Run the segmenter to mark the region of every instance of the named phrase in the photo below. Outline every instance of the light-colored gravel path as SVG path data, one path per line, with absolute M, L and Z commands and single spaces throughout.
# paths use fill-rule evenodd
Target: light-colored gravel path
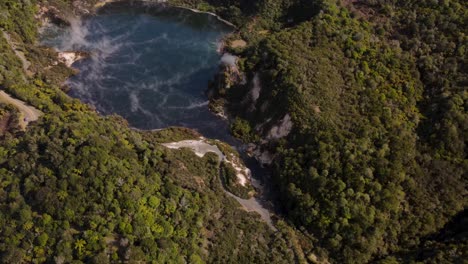
M 14 98 L 9 95 L 3 91 L 0 91 L 0 102 L 10 104 L 14 106 L 21 112 L 23 116 L 20 120 L 20 126 L 24 129 L 25 129 L 29 122 L 36 121 L 42 114 L 42 112 L 33 107 L 28 105 L 24 102 L 20 100 Z
M 203 139 L 198 140 L 185 140 L 177 142 L 167 143 L 163 143 L 162 145 L 168 148 L 173 149 L 188 148 L 192 150 L 197 156 L 202 157 L 209 152 L 215 153 L 219 157 L 219 161 L 227 161 L 226 156 L 222 152 L 216 145 L 212 145 L 208 143 Z M 259 214 L 262 220 L 266 222 L 270 228 L 275 231 L 277 230 L 274 226 L 272 221 L 270 211 L 261 204 L 261 200 L 257 197 L 253 197 L 249 199 L 243 199 L 231 193 L 223 188 L 224 192 L 229 196 L 235 199 L 242 205 L 243 209 L 249 212 L 255 212 Z

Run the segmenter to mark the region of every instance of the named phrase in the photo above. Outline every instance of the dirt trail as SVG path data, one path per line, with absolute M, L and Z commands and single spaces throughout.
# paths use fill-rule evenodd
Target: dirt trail
M 29 123 L 29 122 L 36 121 L 42 114 L 42 112 L 31 106 L 26 105 L 26 103 L 17 99 L 12 98 L 12 97 L 3 91 L 0 91 L 0 102 L 11 104 L 17 108 L 22 114 L 23 116 L 20 120 L 20 125 L 24 130 Z
M 272 230 L 277 231 L 277 229 L 273 224 L 271 217 L 270 211 L 264 207 L 261 203 L 260 199 L 256 197 L 253 197 L 249 199 L 243 199 L 229 192 L 223 188 L 224 192 L 229 196 L 234 198 L 235 199 L 242 205 L 243 209 L 249 212 L 255 212 L 259 214 L 261 218 Z
M 202 157 L 209 152 L 215 153 L 219 157 L 219 161 L 225 161 L 226 157 L 220 150 L 217 146 L 206 143 L 203 139 L 198 140 L 186 140 L 177 142 L 167 143 L 161 144 L 164 146 L 171 149 L 190 148 L 197 156 Z M 261 204 L 261 200 L 257 197 L 253 197 L 249 199 L 243 199 L 233 194 L 228 191 L 223 187 L 224 192 L 229 196 L 235 199 L 242 205 L 243 209 L 249 212 L 254 212 L 258 213 L 263 221 L 267 223 L 270 228 L 275 231 L 278 230 L 274 227 L 269 210 Z M 222 187 L 221 179 L 219 179 Z
M 13 41 L 8 33 L 2 30 L 3 36 L 18 58 L 21 60 L 23 67 L 24 72 L 29 76 L 32 76 L 32 72 L 28 70 L 31 65 L 31 63 L 27 60 L 25 55 L 24 52 L 19 49 L 17 44 Z
M 36 121 L 42 113 L 42 112 L 31 106 L 29 106 L 24 102 L 20 100 L 14 98 L 9 95 L 3 91 L 0 91 L 0 102 L 10 104 L 14 106 L 21 112 L 22 116 L 19 121 L 20 126 L 24 131 L 29 123 L 29 122 Z M 16 55 L 21 61 L 23 66 L 23 69 L 26 75 L 31 76 L 32 72 L 28 70 L 31 64 L 26 58 L 23 52 L 19 49 L 17 44 L 13 41 L 8 33 L 2 30 L 1 31 L 3 36 Z M 25 81 L 27 79 L 23 76 L 22 76 Z

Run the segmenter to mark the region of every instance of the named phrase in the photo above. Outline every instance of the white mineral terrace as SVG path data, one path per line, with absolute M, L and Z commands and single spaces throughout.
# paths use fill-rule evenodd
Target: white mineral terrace
M 199 140 L 186 140 L 177 142 L 167 143 L 161 144 L 164 146 L 171 149 L 190 148 L 198 157 L 203 157 L 206 153 L 210 152 L 214 153 L 218 156 L 220 161 L 223 161 L 231 165 L 236 171 L 236 175 L 238 179 L 238 183 L 245 187 L 246 185 L 251 173 L 249 169 L 244 166 L 240 164 L 239 159 L 233 154 L 228 154 L 229 158 L 224 155 L 216 145 L 208 144 L 203 138 Z
M 66 67 L 71 67 L 73 63 L 86 57 L 82 55 L 78 52 L 68 51 L 64 51 L 66 52 L 58 52 L 58 58 L 60 62 L 61 62 L 68 66 Z

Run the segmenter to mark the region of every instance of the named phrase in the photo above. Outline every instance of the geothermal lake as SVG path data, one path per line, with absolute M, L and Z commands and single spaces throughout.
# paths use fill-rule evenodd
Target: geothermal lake
M 233 29 L 213 16 L 178 8 L 173 8 L 135 2 L 138 4 L 120 3 L 110 4 L 101 9 L 98 14 L 79 20 L 71 21 L 71 27 L 64 28 L 51 25 L 43 29 L 41 36 L 42 44 L 54 47 L 60 51 L 88 51 L 91 57 L 75 62 L 72 66 L 80 71 L 66 82 L 70 87 L 70 95 L 92 105 L 102 114 L 119 114 L 127 120 L 132 127 L 146 130 L 164 128 L 171 126 L 181 126 L 195 129 L 206 137 L 223 140 L 237 148 L 254 178 L 261 180 L 268 174 L 254 159 L 247 156 L 241 143 L 230 135 L 227 121 L 219 118 L 208 110 L 208 99 L 205 92 L 219 69 L 221 57 L 217 50 L 221 39 Z M 248 203 L 250 207 L 261 214 L 268 214 L 264 206 L 266 190 L 262 187 L 262 198 L 253 198 L 249 200 L 236 199 L 242 203 Z
M 119 114 L 127 120 L 132 127 L 143 129 L 156 129 L 171 126 L 182 126 L 192 128 L 201 132 L 204 136 L 228 141 L 232 141 L 225 121 L 221 120 L 208 110 L 208 98 L 205 91 L 218 70 L 221 56 L 217 51 L 221 38 L 233 29 L 212 16 L 193 12 L 183 9 L 141 4 L 131 6 L 127 4 L 111 4 L 101 9 L 97 15 L 72 22 L 72 26 L 68 28 L 47 27 L 42 34 L 42 43 L 56 48 L 61 51 L 89 51 L 91 57 L 77 62 L 72 66 L 78 69 L 79 73 L 68 80 L 70 95 L 92 105 L 102 114 Z

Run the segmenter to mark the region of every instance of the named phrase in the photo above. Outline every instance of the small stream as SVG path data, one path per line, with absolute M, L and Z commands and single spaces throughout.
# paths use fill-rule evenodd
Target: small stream
M 231 32 L 232 28 L 213 16 L 178 8 L 166 7 L 159 5 L 134 2 L 136 3 L 111 3 L 100 9 L 97 15 L 71 21 L 71 27 L 65 28 L 51 25 L 44 28 L 41 35 L 42 44 L 53 47 L 60 51 L 87 51 L 91 57 L 75 62 L 72 66 L 80 71 L 69 79 L 70 95 L 94 106 L 103 115 L 118 114 L 125 118 L 133 128 L 145 130 L 159 129 L 171 126 L 182 126 L 196 130 L 206 137 L 223 141 L 237 148 L 247 166 L 252 172 L 254 185 L 259 189 L 264 189 L 260 183 L 266 172 L 256 161 L 246 155 L 242 143 L 230 135 L 227 121 L 219 118 L 209 110 L 207 97 L 205 92 L 209 84 L 219 69 L 221 55 L 219 51 L 220 42 L 225 35 Z M 258 208 L 257 212 L 265 219 L 270 204 L 261 196 L 246 200 L 235 197 L 244 207 Z

